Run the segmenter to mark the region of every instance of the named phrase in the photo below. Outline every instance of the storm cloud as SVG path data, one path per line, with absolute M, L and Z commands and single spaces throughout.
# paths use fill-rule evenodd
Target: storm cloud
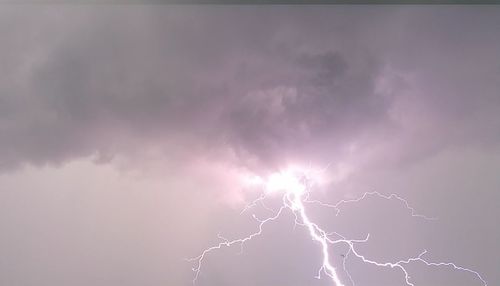
M 0 188 L 30 190 L 17 195 L 6 191 L 1 226 L 13 235 L 0 240 L 0 250 L 11 244 L 19 246 L 7 254 L 8 259 L 39 274 L 26 278 L 23 269 L 0 259 L 0 277 L 12 285 L 92 285 L 189 285 L 192 273 L 181 267 L 182 258 L 206 245 L 224 222 L 234 222 L 232 209 L 215 210 L 215 202 L 204 204 L 212 195 L 199 190 L 207 185 L 187 172 L 176 178 L 171 172 L 167 191 L 155 186 L 145 194 L 113 192 L 121 188 L 143 188 L 135 183 L 124 186 L 108 168 L 120 157 L 127 169 L 143 170 L 151 156 L 169 166 L 205 164 L 199 169 L 211 169 L 221 177 L 227 176 L 228 171 L 215 169 L 221 164 L 263 173 L 297 162 L 323 166 L 331 163 L 333 172 L 346 168 L 349 176 L 338 179 L 333 199 L 372 189 L 390 192 L 402 191 L 420 207 L 446 218 L 442 229 L 434 225 L 418 234 L 421 224 L 400 219 L 393 225 L 383 224 L 384 213 L 371 205 L 357 215 L 369 221 L 377 244 L 388 240 L 390 245 L 370 248 L 380 257 L 394 249 L 411 252 L 402 241 L 436 242 L 437 257 L 458 256 L 460 262 L 477 265 L 494 285 L 498 260 L 497 231 L 492 230 L 498 211 L 498 169 L 500 165 L 500 9 L 496 7 L 308 6 L 191 6 L 148 5 L 82 6 L 37 6 L 22 5 L 0 7 L 0 173 Z M 312 278 L 315 256 L 305 248 L 296 249 L 288 263 L 276 268 L 288 272 L 298 262 L 306 262 L 293 278 L 274 276 L 278 254 L 264 264 L 255 262 L 270 253 L 291 253 L 287 247 L 305 244 L 308 238 L 292 238 L 286 225 L 266 242 L 258 241 L 246 257 L 217 256 L 206 270 L 205 285 L 324 285 Z M 31 237 L 44 224 L 72 229 L 74 234 L 57 231 L 43 239 L 59 256 L 71 260 L 60 278 L 49 267 L 37 271 L 33 258 L 15 255 L 23 244 L 12 237 Z M 55 194 L 30 196 L 32 186 L 20 187 L 25 168 L 39 169 L 48 179 L 57 180 L 57 171 L 47 171 L 47 165 L 78 181 L 78 173 L 97 180 L 93 186 L 113 193 L 75 190 L 58 198 L 56 183 L 44 185 Z M 25 201 L 31 202 L 28 218 L 51 209 L 82 219 L 74 223 L 50 212 L 49 222 L 25 220 L 21 209 Z M 350 224 L 360 219 L 354 213 L 338 225 L 349 232 L 363 235 Z M 74 284 L 75 279 L 82 276 L 80 267 L 105 280 L 88 278 Z M 394 225 L 405 229 L 395 242 L 388 239 Z M 160 214 L 172 218 L 186 216 L 185 221 L 155 219 L 148 225 L 149 218 Z M 139 232 L 130 234 L 128 222 L 149 235 L 145 244 Z M 466 240 L 462 227 L 473 233 L 488 232 L 487 240 L 478 235 Z M 460 277 L 440 285 L 473 285 Z M 123 271 L 141 264 L 150 267 L 144 273 Z M 55 241 L 76 252 L 83 262 L 67 254 Z M 229 273 L 225 270 L 234 260 L 243 266 Z M 95 167 L 73 163 L 92 157 Z M 16 233 L 16 221 L 27 227 L 26 233 Z M 112 249 L 119 259 L 98 256 Z M 126 237 L 116 249 L 113 244 L 119 233 Z M 457 245 L 449 246 L 446 234 L 458 239 Z M 98 246 L 94 246 L 89 232 L 97 235 Z M 169 201 L 164 214 L 159 199 Z M 117 224 L 116 233 L 108 232 L 108 226 Z M 86 257 L 84 245 L 96 256 Z M 367 275 L 359 285 L 371 285 Z M 487 245 L 478 250 L 467 243 Z M 376 285 L 399 285 L 383 280 Z M 123 198 L 125 207 L 112 203 Z M 41 250 L 28 240 L 29 249 Z M 101 180 L 101 171 L 112 179 Z M 60 185 L 72 190 L 70 181 Z M 108 209 L 118 210 L 116 216 L 108 213 Z M 280 248 L 282 239 L 291 239 Z M 473 215 L 460 211 L 467 208 Z M 42 255 L 40 261 L 51 260 Z
M 414 146 L 416 152 L 459 141 L 470 136 L 481 138 L 485 135 L 494 143 L 499 139 L 493 134 L 499 124 L 495 116 L 500 105 L 496 95 L 500 64 L 484 53 L 493 55 L 498 51 L 499 39 L 494 30 L 499 26 L 493 14 L 489 17 L 466 14 L 465 20 L 478 27 L 471 32 L 459 33 L 449 11 L 413 9 L 411 14 L 405 10 L 370 7 L 359 9 L 339 7 L 332 13 L 313 8 L 176 7 L 144 8 L 117 7 L 89 8 L 62 7 L 33 10 L 17 7 L 4 10 L 4 21 L 19 22 L 15 32 L 4 29 L 3 63 L 1 156 L 3 168 L 11 168 L 23 163 L 41 164 L 59 162 L 95 153 L 108 157 L 139 148 L 144 141 L 178 153 L 200 154 L 208 150 L 225 149 L 236 154 L 240 161 L 254 161 L 264 164 L 277 163 L 290 156 L 335 158 L 352 144 L 374 144 L 362 138 L 377 136 L 398 137 L 402 131 L 408 136 L 430 136 L 421 146 Z M 422 131 L 415 125 L 424 124 L 429 116 L 437 118 L 442 126 L 425 126 Z M 356 15 L 357 21 L 343 21 L 349 14 Z M 475 129 L 478 122 L 486 124 L 483 131 Z M 431 114 L 418 114 L 417 107 Z M 450 128 L 460 123 L 460 131 Z M 420 22 L 416 17 L 430 20 Z

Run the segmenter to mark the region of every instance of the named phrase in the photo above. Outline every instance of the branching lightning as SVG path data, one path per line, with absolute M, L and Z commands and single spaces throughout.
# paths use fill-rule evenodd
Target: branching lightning
M 346 267 L 346 260 L 351 257 L 355 257 L 364 263 L 380 267 L 396 269 L 402 272 L 405 282 L 409 286 L 415 286 L 406 267 L 411 263 L 422 263 L 428 266 L 439 267 L 448 267 L 455 270 L 468 272 L 476 277 L 483 285 L 487 286 L 486 282 L 478 272 L 455 264 L 451 262 L 434 262 L 426 260 L 424 256 L 428 250 L 424 250 L 416 256 L 393 262 L 381 262 L 373 260 L 357 251 L 356 245 L 369 241 L 370 233 L 363 239 L 348 239 L 336 232 L 327 232 L 309 218 L 306 212 L 306 205 L 317 205 L 333 209 L 338 216 L 343 205 L 356 203 L 373 196 L 388 200 L 396 200 L 402 203 L 412 216 L 428 220 L 436 219 L 419 214 L 409 204 L 406 200 L 395 194 L 385 195 L 378 192 L 367 192 L 355 199 L 341 200 L 334 204 L 329 204 L 316 200 L 309 200 L 311 187 L 314 182 L 314 172 L 290 169 L 273 174 L 266 179 L 258 177 L 254 178 L 253 183 L 262 187 L 264 191 L 258 198 L 248 204 L 241 212 L 246 212 L 259 204 L 274 214 L 262 220 L 255 215 L 251 216 L 258 222 L 257 231 L 245 237 L 233 240 L 228 240 L 219 234 L 218 237 L 221 241 L 216 245 L 206 249 L 199 255 L 187 260 L 196 264 L 192 269 L 195 273 L 193 283 L 199 278 L 203 263 L 210 253 L 221 248 L 239 245 L 242 251 L 245 243 L 262 234 L 265 225 L 276 220 L 286 211 L 290 211 L 295 216 L 295 226 L 300 226 L 305 228 L 313 241 L 319 245 L 322 254 L 320 267 L 315 278 L 321 279 L 322 275 L 326 275 L 334 286 L 345 286 L 350 285 L 355 286 L 355 281 Z M 348 285 L 339 278 L 339 270 L 333 266 L 330 260 L 330 245 L 343 244 L 348 247 L 348 251 L 342 255 L 342 271 L 349 280 Z M 282 203 L 277 211 L 266 206 L 264 202 L 267 196 L 275 193 L 282 193 Z

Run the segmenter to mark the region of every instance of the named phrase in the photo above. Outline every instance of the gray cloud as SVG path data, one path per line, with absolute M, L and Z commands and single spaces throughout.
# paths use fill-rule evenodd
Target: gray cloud
M 13 189 L 24 180 L 14 177 L 14 183 L 6 184 L 6 170 L 16 170 L 22 165 L 62 164 L 94 154 L 102 164 L 117 156 L 131 159 L 130 167 L 141 169 L 150 148 L 158 148 L 168 165 L 181 165 L 201 158 L 257 170 L 273 169 L 294 160 L 321 164 L 341 162 L 354 168 L 353 175 L 330 188 L 324 199 L 335 199 L 369 190 L 401 193 L 424 212 L 444 218 L 441 227 L 432 225 L 430 230 L 401 213 L 388 213 L 395 205 L 366 205 L 362 211 L 346 210 L 346 218 L 321 223 L 357 236 L 366 234 L 358 226 L 366 222 L 375 239 L 366 252 L 382 258 L 389 255 L 411 255 L 436 241 L 435 258 L 456 258 L 465 265 L 478 266 L 492 284 L 496 281 L 497 233 L 493 228 L 498 211 L 494 204 L 498 199 L 498 183 L 494 170 L 498 169 L 500 45 L 500 10 L 495 7 L 327 7 L 95 6 L 76 7 L 68 6 L 45 7 L 13 6 L 0 10 L 0 172 L 0 187 Z M 168 171 L 168 190 L 149 193 L 119 192 L 121 183 L 105 181 L 87 188 L 84 181 L 74 190 L 71 179 L 61 188 L 48 184 L 35 196 L 29 195 L 30 186 L 22 193 L 3 192 L 0 225 L 8 232 L 0 241 L 1 248 L 16 245 L 7 255 L 9 261 L 0 259 L 0 281 L 20 285 L 68 285 L 76 280 L 103 285 L 161 285 L 189 285 L 192 274 L 181 259 L 209 244 L 221 228 L 253 229 L 254 225 L 236 219 L 233 210 L 213 210 L 211 187 L 191 173 L 182 175 Z M 249 245 L 245 256 L 215 256 L 204 271 L 202 285 L 325 285 L 314 277 L 316 258 L 306 237 L 294 234 L 285 220 L 267 238 Z M 389 282 L 372 269 L 352 265 L 361 285 L 393 285 L 399 276 Z M 49 244 L 58 258 L 69 259 L 69 263 L 45 263 L 41 269 L 30 255 L 40 253 L 39 261 L 51 261 L 42 245 Z M 441 285 L 470 285 L 462 277 L 454 276 Z M 424 272 L 421 285 L 430 285 L 440 274 Z M 39 228 L 59 229 L 38 241 Z M 63 265 L 64 275 L 60 279 L 53 265 Z M 281 255 L 291 258 L 275 269 Z M 464 234 L 464 229 L 473 234 L 487 233 L 488 238 Z M 58 242 L 77 252 L 73 257 Z M 319 211 L 317 218 L 329 217 L 328 213 Z M 167 217 L 166 222 L 155 220 L 160 214 Z M 456 246 L 447 243 L 451 233 Z M 86 167 L 73 172 L 88 174 Z M 85 277 L 84 271 L 100 277 Z M 141 230 L 132 234 L 129 226 Z M 275 276 L 284 272 L 294 276 Z M 141 184 L 129 187 L 142 190 Z
M 460 34 L 454 20 L 461 10 L 388 10 L 343 8 L 333 14 L 319 9 L 197 8 L 110 8 L 94 9 L 48 8 L 34 16 L 30 10 L 17 7 L 4 11 L 9 21 L 21 23 L 15 34 L 4 29 L 7 44 L 2 51 L 2 60 L 7 63 L 2 83 L 2 167 L 10 168 L 22 163 L 53 163 L 94 153 L 125 153 L 139 140 L 166 146 L 187 144 L 190 150 L 228 148 L 234 150 L 244 162 L 249 157 L 265 163 L 278 163 L 284 157 L 296 154 L 309 158 L 330 156 L 334 159 L 338 151 L 376 129 L 393 130 L 404 118 L 391 118 L 388 113 L 396 106 L 402 107 L 401 116 L 434 117 L 436 126 L 428 126 L 419 135 L 415 126 L 406 126 L 393 136 L 429 136 L 429 147 L 415 146 L 415 152 L 430 148 L 434 150 L 445 144 L 489 138 L 495 142 L 499 123 L 495 116 L 500 105 L 496 95 L 500 64 L 486 55 L 493 55 L 498 49 L 500 40 L 493 31 L 497 21 L 493 20 L 494 13 L 485 17 L 465 13 L 484 37 L 465 30 Z M 395 74 L 409 75 L 406 89 L 393 91 L 397 83 L 389 82 L 392 93 L 376 89 L 388 66 Z M 346 15 L 354 15 L 361 20 L 346 26 Z M 427 115 L 420 114 L 418 108 L 425 109 Z M 477 130 L 478 123 L 488 130 Z M 20 33 L 33 36 L 19 37 Z
M 26 71 L 19 71 L 23 87 L 6 83 L 9 95 L 3 97 L 10 110 L 2 120 L 6 124 L 2 155 L 4 168 L 26 162 L 39 164 L 62 161 L 96 152 L 122 152 L 116 138 L 134 142 L 138 138 L 162 144 L 184 144 L 183 137 L 195 138 L 199 145 L 189 147 L 205 149 L 218 148 L 222 141 L 229 144 L 229 148 L 267 163 L 279 160 L 284 154 L 307 150 L 312 141 L 329 141 L 335 133 L 337 146 L 371 122 L 384 118 L 388 105 L 379 94 L 374 94 L 374 81 L 380 66 L 369 59 L 358 67 L 351 65 L 349 58 L 334 48 L 323 51 L 295 51 L 291 46 L 281 50 L 280 45 L 290 45 L 290 39 L 285 39 L 283 44 L 276 40 L 279 30 L 273 28 L 279 20 L 267 19 L 271 32 L 262 32 L 263 27 L 246 28 L 251 15 L 260 15 L 256 12 L 236 11 L 244 20 L 234 20 L 241 29 L 251 29 L 241 37 L 242 30 L 228 29 L 219 18 L 225 12 L 216 10 L 198 14 L 199 10 L 177 9 L 187 17 L 178 17 L 168 10 L 163 13 L 146 12 L 132 21 L 124 18 L 131 10 L 108 12 L 104 17 L 67 10 L 59 23 L 42 23 L 41 33 L 50 33 L 54 26 L 64 23 L 69 26 L 59 41 L 37 42 L 43 50 Z M 21 69 L 27 55 L 34 51 L 28 46 L 27 51 L 14 55 L 18 63 L 14 69 Z

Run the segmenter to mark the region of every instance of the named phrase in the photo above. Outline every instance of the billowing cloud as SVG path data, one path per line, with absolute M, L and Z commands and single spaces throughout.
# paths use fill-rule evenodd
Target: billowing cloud
M 4 11 L 5 21 L 19 22 L 16 32 L 4 29 L 5 44 L 2 49 L 2 60 L 5 64 L 2 83 L 2 123 L 1 156 L 3 168 L 11 168 L 22 163 L 41 164 L 59 162 L 95 153 L 107 158 L 140 150 L 142 144 L 153 144 L 165 149 L 165 154 L 193 154 L 222 150 L 235 154 L 240 162 L 278 163 L 291 157 L 301 160 L 333 159 L 353 145 L 376 144 L 386 136 L 399 137 L 432 136 L 413 151 L 405 148 L 401 153 L 438 148 L 446 141 L 459 141 L 467 137 L 481 138 L 483 133 L 475 127 L 480 121 L 491 135 L 500 123 L 493 117 L 500 105 L 496 95 L 499 63 L 484 55 L 498 52 L 499 41 L 492 30 L 496 22 L 490 17 L 478 18 L 467 14 L 484 36 L 457 32 L 452 12 L 419 10 L 409 11 L 343 8 L 331 13 L 316 8 L 290 9 L 171 7 L 131 9 L 127 7 L 77 10 L 68 7 L 46 8 L 39 12 L 15 6 Z M 342 13 L 355 16 L 359 21 L 346 22 Z M 430 20 L 421 24 L 419 16 Z
M 57 40 L 40 41 L 15 54 L 17 77 L 6 83 L 8 95 L 3 98 L 10 112 L 3 116 L 5 131 L 2 156 L 5 168 L 24 162 L 41 164 L 62 161 L 96 152 L 110 155 L 127 152 L 126 147 L 137 149 L 144 142 L 165 146 L 166 153 L 179 152 L 172 145 L 187 144 L 185 152 L 192 152 L 226 148 L 237 153 L 241 160 L 252 158 L 265 163 L 276 162 L 288 155 L 301 152 L 316 153 L 313 149 L 326 144 L 333 150 L 367 126 L 384 118 L 389 104 L 374 89 L 374 82 L 381 66 L 368 58 L 355 66 L 343 52 L 333 48 L 324 51 L 294 50 L 289 42 L 294 39 L 277 40 L 280 30 L 262 32 L 262 27 L 251 28 L 244 37 L 237 29 L 225 27 L 219 18 L 224 11 L 211 11 L 199 14 L 189 9 L 178 9 L 182 18 L 167 10 L 161 13 L 145 11 L 143 16 L 130 21 L 124 18 L 128 11 L 110 11 L 106 17 L 91 16 L 79 11 L 66 11 L 61 21 L 43 22 L 40 29 L 38 21 L 30 21 L 29 28 L 39 29 L 41 33 L 49 33 L 62 23 L 72 23 Z M 236 11 L 244 18 L 234 23 L 244 28 L 251 14 L 259 15 L 258 11 Z M 31 64 L 27 62 L 35 51 L 41 50 Z M 278 19 L 269 19 L 271 27 Z M 206 31 L 202 26 L 212 27 Z
M 467 187 L 464 179 L 456 181 L 453 176 L 474 172 L 470 166 L 477 166 L 476 180 L 486 179 L 481 194 L 487 198 L 485 189 L 499 188 L 490 171 L 498 166 L 497 158 L 500 135 L 500 32 L 500 10 L 496 7 L 416 7 L 334 6 L 330 7 L 242 6 L 66 6 L 2 6 L 0 21 L 0 171 L 3 175 L 24 165 L 61 165 L 93 156 L 98 163 L 114 163 L 115 158 L 125 159 L 127 167 L 144 169 L 145 161 L 156 160 L 168 166 L 188 166 L 183 175 L 164 172 L 180 181 L 193 182 L 197 186 L 167 188 L 168 201 L 182 196 L 182 205 L 199 196 L 206 202 L 209 195 L 194 190 L 206 185 L 203 180 L 222 181 L 238 167 L 260 172 L 295 162 L 325 165 L 332 163 L 332 176 L 338 176 L 338 196 L 376 186 L 390 191 L 407 186 L 406 194 L 416 200 L 434 191 L 438 194 L 433 205 L 448 203 L 449 193 L 470 200 L 472 187 Z M 243 273 L 220 274 L 225 270 L 212 265 L 210 281 L 215 285 L 233 285 Z M 182 225 L 187 229 L 200 227 L 202 214 L 214 212 L 209 204 L 192 203 L 201 214 Z M 254 285 L 273 284 L 273 269 L 245 261 L 263 274 Z M 444 169 L 459 164 L 454 158 L 465 156 L 462 168 L 437 179 L 433 167 Z M 183 222 L 175 221 L 165 233 L 179 246 L 185 241 L 170 236 Z M 190 211 L 173 204 L 167 215 L 178 213 L 189 216 Z M 71 215 L 72 200 L 56 206 Z M 121 185 L 113 181 L 110 198 L 121 198 L 121 194 L 112 193 Z M 309 252 L 304 250 L 295 257 L 315 261 Z M 172 283 L 181 285 L 191 277 L 172 277 Z M 485 223 L 470 228 L 483 231 L 492 220 L 485 219 Z M 230 215 L 221 211 L 210 215 L 228 220 Z M 485 204 L 491 209 L 496 197 L 491 195 Z M 365 217 L 377 214 L 377 209 L 369 207 Z M 460 237 L 459 226 L 450 224 L 454 234 Z M 101 194 L 91 193 L 89 201 L 97 201 Z M 284 277 L 280 277 L 282 285 L 295 285 Z M 379 221 L 371 225 L 391 231 Z M 456 215 L 473 225 L 474 219 L 467 220 L 455 210 Z M 271 248 L 278 243 L 277 238 L 264 247 Z M 153 235 L 159 235 L 154 228 L 144 227 Z M 474 256 L 471 251 L 460 251 L 466 257 Z M 176 258 L 186 254 L 172 249 Z M 219 257 L 219 265 L 232 264 Z M 146 206 L 139 214 L 149 217 Z M 473 208 L 478 214 L 482 207 L 477 203 Z M 21 204 L 24 198 L 12 198 L 15 203 Z M 86 218 L 86 209 L 75 211 Z M 108 229 L 106 222 L 101 222 L 100 229 Z M 128 207 L 133 208 L 135 202 L 131 198 Z

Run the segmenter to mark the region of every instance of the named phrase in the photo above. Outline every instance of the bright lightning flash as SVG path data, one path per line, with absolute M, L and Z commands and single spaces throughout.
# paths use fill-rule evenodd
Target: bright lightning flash
M 311 220 L 307 215 L 305 205 L 314 204 L 334 209 L 338 215 L 343 204 L 359 202 L 371 196 L 375 196 L 389 200 L 395 199 L 401 202 L 410 211 L 412 216 L 429 220 L 433 219 L 416 213 L 406 200 L 395 194 L 385 195 L 375 192 L 368 192 L 356 199 L 339 201 L 335 204 L 328 204 L 315 200 L 309 200 L 309 196 L 312 185 L 319 182 L 322 171 L 314 171 L 297 168 L 291 168 L 272 174 L 268 178 L 255 177 L 249 179 L 249 183 L 260 187 L 264 190 L 260 197 L 253 201 L 244 208 L 242 213 L 259 204 L 274 212 L 274 215 L 261 220 L 254 215 L 252 216 L 258 223 L 258 231 L 239 239 L 229 240 L 219 235 L 220 243 L 204 250 L 201 254 L 188 260 L 197 263 L 193 270 L 195 274 L 193 281 L 195 283 L 199 276 L 203 262 L 209 253 L 216 250 L 238 244 L 242 249 L 244 244 L 262 233 L 265 225 L 279 218 L 284 211 L 290 211 L 295 217 L 295 224 L 304 227 L 308 232 L 312 240 L 316 242 L 322 251 L 321 264 L 316 278 L 320 279 L 322 274 L 327 276 L 335 286 L 355 285 L 354 280 L 347 270 L 345 262 L 352 255 L 364 263 L 380 267 L 399 269 L 404 276 L 405 283 L 410 286 L 416 286 L 410 280 L 410 276 L 406 267 L 409 263 L 416 262 L 423 263 L 428 266 L 446 266 L 459 271 L 464 271 L 476 276 L 481 281 L 482 285 L 487 286 L 486 282 L 477 271 L 462 267 L 450 262 L 430 262 L 422 257 L 428 252 L 424 250 L 417 256 L 394 262 L 379 262 L 368 258 L 356 249 L 356 244 L 367 242 L 369 238 L 369 234 L 363 239 L 349 239 L 335 232 L 327 232 Z M 338 269 L 333 266 L 330 260 L 330 245 L 345 244 L 348 248 L 348 252 L 344 255 L 342 260 L 343 272 L 349 279 L 349 285 L 340 280 Z M 278 194 L 282 195 L 282 204 L 277 211 L 270 209 L 264 204 L 264 200 L 269 196 Z

